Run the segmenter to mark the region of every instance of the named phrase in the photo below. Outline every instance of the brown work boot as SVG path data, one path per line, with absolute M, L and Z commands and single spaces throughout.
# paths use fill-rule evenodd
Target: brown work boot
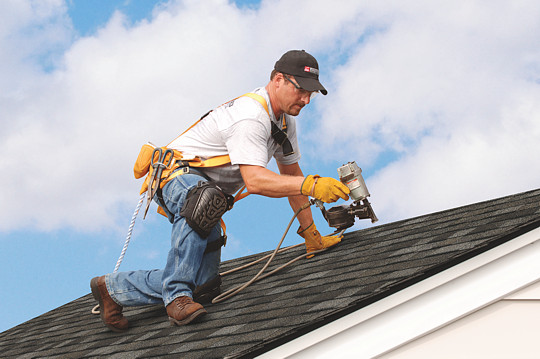
M 127 330 L 129 325 L 128 321 L 122 314 L 123 307 L 117 304 L 110 296 L 105 283 L 105 276 L 97 277 L 92 279 L 90 284 L 93 297 L 98 301 L 100 309 L 100 315 L 102 320 L 107 327 L 113 331 L 118 332 L 123 332 Z
M 199 318 L 203 315 L 207 313 L 202 305 L 193 301 L 191 297 L 187 296 L 182 296 L 173 300 L 166 308 L 167 313 L 169 317 L 169 321 L 173 324 L 181 326 L 181 325 L 185 325 Z

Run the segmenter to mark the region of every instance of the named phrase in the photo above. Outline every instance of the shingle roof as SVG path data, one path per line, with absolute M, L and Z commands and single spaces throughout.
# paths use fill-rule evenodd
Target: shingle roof
M 309 260 L 303 260 L 275 275 L 254 284 L 230 300 L 207 307 L 209 313 L 201 322 L 182 327 L 170 327 L 164 308 L 159 306 L 126 308 L 125 313 L 132 327 L 126 334 L 112 333 L 101 324 L 100 317 L 89 313 L 95 302 L 89 294 L 0 334 L 0 352 L 4 358 L 68 357 L 109 357 L 113 358 L 186 357 L 192 358 L 253 357 L 345 315 L 362 308 L 398 291 L 540 226 L 540 189 L 523 193 L 348 233 L 338 246 Z M 253 276 L 261 267 L 257 266 L 224 277 L 224 289 L 243 283 Z M 272 267 L 280 265 L 301 254 L 305 250 L 300 247 L 279 255 Z M 259 257 L 259 255 L 240 258 L 222 263 L 222 270 L 230 269 Z

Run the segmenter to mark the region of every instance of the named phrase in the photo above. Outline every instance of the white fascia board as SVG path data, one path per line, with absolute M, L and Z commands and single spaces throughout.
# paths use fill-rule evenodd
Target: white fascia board
M 510 294 L 540 280 L 540 228 L 536 228 L 510 241 L 424 280 L 401 291 L 304 335 L 260 356 L 259 358 L 327 358 L 331 357 L 358 358 L 372 358 L 385 353 L 461 318 L 505 297 Z

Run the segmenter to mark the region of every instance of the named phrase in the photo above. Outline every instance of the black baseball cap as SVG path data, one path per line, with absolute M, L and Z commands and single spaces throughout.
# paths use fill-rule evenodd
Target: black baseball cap
M 323 95 L 327 95 L 327 91 L 319 81 L 319 68 L 318 63 L 315 58 L 304 50 L 290 50 L 283 55 L 275 64 L 274 69 L 282 73 L 294 76 L 301 88 L 310 91 L 320 91 Z

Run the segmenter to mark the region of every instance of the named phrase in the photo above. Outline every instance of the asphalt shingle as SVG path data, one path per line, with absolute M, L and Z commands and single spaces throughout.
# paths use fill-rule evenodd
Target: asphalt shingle
M 163 306 L 153 306 L 124 309 L 131 324 L 130 330 L 124 334 L 113 333 L 103 326 L 98 316 L 89 313 L 95 302 L 89 294 L 0 334 L 0 352 L 4 358 L 69 358 L 92 357 L 130 358 L 173 357 L 184 355 L 194 358 L 253 357 L 378 300 L 509 240 L 540 225 L 540 189 L 348 233 L 338 246 L 309 260 L 302 260 L 275 275 L 255 283 L 228 301 L 207 306 L 209 313 L 201 322 L 182 327 L 170 326 Z M 225 276 L 223 289 L 227 290 L 250 279 L 261 268 L 262 264 Z M 302 254 L 306 250 L 300 247 L 278 255 L 270 270 Z M 253 255 L 221 263 L 223 271 L 242 265 L 260 257 Z

